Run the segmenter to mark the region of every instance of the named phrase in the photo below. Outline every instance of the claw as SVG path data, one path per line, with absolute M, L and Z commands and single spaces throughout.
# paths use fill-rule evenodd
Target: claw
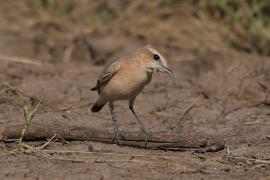
M 147 148 L 147 146 L 148 140 L 152 138 L 152 135 L 148 133 L 146 133 L 144 134 L 145 140 L 145 148 Z
M 113 137 L 112 138 L 112 142 L 113 144 L 116 139 L 117 143 L 115 144 L 119 144 L 117 145 L 122 146 L 122 144 L 120 140 L 120 137 L 122 137 L 121 133 L 119 132 L 118 128 L 114 128 Z
M 145 142 L 145 148 L 147 148 L 147 146 L 148 140 L 152 138 L 152 135 L 151 134 L 147 132 L 142 129 L 142 130 L 139 135 L 139 136 L 143 133 L 144 134 Z

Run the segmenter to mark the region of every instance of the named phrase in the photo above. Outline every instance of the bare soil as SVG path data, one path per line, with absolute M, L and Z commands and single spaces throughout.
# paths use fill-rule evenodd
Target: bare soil
M 8 33 L 1 28 L 0 35 L 0 51 L 2 55 L 7 54 L 19 57 L 29 57 L 40 64 L 32 64 L 28 62 L 15 62 L 7 58 L 0 58 L 0 81 L 1 85 L 0 94 L 0 179 L 270 179 L 270 111 L 269 107 L 270 101 L 268 97 L 270 90 L 270 58 L 247 54 L 240 54 L 224 45 L 215 30 L 209 32 L 214 25 L 207 29 L 203 37 L 199 36 L 200 32 L 195 31 L 203 27 L 196 18 L 187 15 L 188 20 L 184 18 L 179 23 L 192 22 L 190 26 L 172 30 L 172 38 L 156 39 L 159 35 L 171 30 L 164 28 L 151 35 L 151 28 L 147 28 L 142 34 L 145 22 L 154 22 L 146 19 L 138 21 L 138 31 L 132 31 L 136 24 L 132 24 L 130 20 L 122 22 L 121 28 L 117 28 L 119 22 L 114 23 L 108 28 L 98 28 L 90 32 L 72 36 L 77 40 L 65 42 L 56 38 L 55 42 L 60 43 L 49 48 L 45 42 L 42 46 L 37 45 L 35 39 L 40 35 L 46 36 L 42 33 L 38 35 L 26 37 L 24 33 Z M 153 43 L 167 55 L 170 65 L 177 75 L 175 80 L 170 79 L 167 75 L 158 73 L 135 102 L 135 109 L 154 138 L 159 137 L 166 143 L 167 138 L 174 137 L 183 144 L 171 149 L 134 147 L 127 144 L 121 147 L 106 141 L 95 138 L 91 141 L 89 137 L 81 135 L 78 139 L 65 139 L 66 131 L 48 144 L 41 153 L 29 149 L 22 152 L 11 152 L 16 149 L 17 143 L 5 134 L 6 128 L 23 124 L 23 107 L 27 105 L 31 107 L 36 105 L 38 99 L 43 100 L 29 128 L 41 128 L 40 134 L 47 134 L 41 130 L 47 131 L 61 127 L 76 127 L 75 131 L 80 132 L 83 128 L 95 129 L 98 137 L 104 137 L 99 132 L 112 132 L 112 123 L 110 113 L 107 106 L 99 113 L 94 114 L 90 112 L 90 108 L 97 98 L 97 94 L 90 91 L 106 62 L 118 57 L 148 42 Z M 127 102 L 123 101 L 115 103 L 119 128 L 128 136 L 132 134 L 138 134 L 139 142 L 143 138 L 138 125 L 128 108 Z M 42 145 L 51 137 L 42 136 L 42 138 L 26 132 L 26 144 L 35 147 Z M 43 26 L 37 29 L 28 29 L 23 31 L 36 32 L 44 28 Z M 206 140 L 201 146 L 196 140 L 202 138 Z M 172 19 L 166 24 L 174 24 L 178 18 Z M 205 44 L 207 38 L 210 34 L 213 40 Z M 225 145 L 214 149 L 212 145 L 221 144 Z M 73 51 L 71 56 L 67 55 L 69 51 L 68 45 Z M 194 29 L 197 38 L 190 32 Z M 37 46 L 42 49 L 36 51 Z M 158 15 L 149 13 L 154 17 Z

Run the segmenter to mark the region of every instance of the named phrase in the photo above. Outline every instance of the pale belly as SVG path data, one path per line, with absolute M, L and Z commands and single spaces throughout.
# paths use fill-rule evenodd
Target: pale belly
M 137 96 L 150 81 L 152 76 L 152 74 L 140 73 L 132 73 L 126 72 L 124 73 L 120 73 L 115 75 L 106 85 L 103 89 L 101 93 L 101 94 L 105 100 L 109 101 L 122 100 L 128 100 L 133 98 Z

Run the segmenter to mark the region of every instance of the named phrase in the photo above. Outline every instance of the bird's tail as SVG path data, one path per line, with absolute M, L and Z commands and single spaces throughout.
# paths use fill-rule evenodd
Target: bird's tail
M 103 107 L 105 104 L 100 105 L 96 103 L 95 103 L 91 109 L 91 111 L 95 113 L 95 112 L 99 112 Z
M 92 89 L 91 87 L 91 91 L 97 91 L 99 89 L 97 87 L 93 87 Z

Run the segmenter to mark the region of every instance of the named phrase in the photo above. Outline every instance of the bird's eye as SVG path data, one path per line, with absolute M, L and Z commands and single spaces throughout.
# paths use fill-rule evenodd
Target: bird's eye
M 160 56 L 156 54 L 153 55 L 154 60 L 158 61 L 160 58 Z

